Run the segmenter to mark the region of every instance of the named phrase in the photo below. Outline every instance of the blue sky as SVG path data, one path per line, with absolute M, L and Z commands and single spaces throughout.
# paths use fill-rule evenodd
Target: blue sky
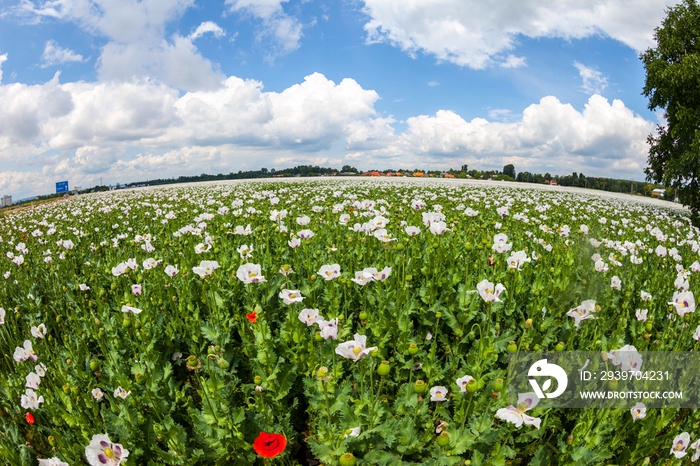
M 51 192 L 55 181 L 68 179 L 72 186 L 92 186 L 99 182 L 112 183 L 191 174 L 227 172 L 264 167 L 282 168 L 304 163 L 338 167 L 348 164 L 361 168 L 456 168 L 467 162 L 471 168 L 490 169 L 513 163 L 517 170 L 643 179 L 647 148 L 645 139 L 661 118 L 648 110 L 643 96 L 644 70 L 637 55 L 653 43 L 653 29 L 661 23 L 668 2 L 645 0 L 603 0 L 573 1 L 505 0 L 491 4 L 468 0 L 287 0 L 7 0 L 0 3 L 0 192 L 20 197 Z

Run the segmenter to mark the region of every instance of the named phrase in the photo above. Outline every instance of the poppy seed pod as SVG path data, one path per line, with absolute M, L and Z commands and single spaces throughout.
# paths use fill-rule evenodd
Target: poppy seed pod
M 357 461 L 356 457 L 351 453 L 345 453 L 339 457 L 339 465 L 342 466 L 355 466 L 355 465 Z
M 414 393 L 419 394 L 424 394 L 428 390 L 428 386 L 427 385 L 424 381 L 419 379 L 414 384 L 413 389 Z
M 413 356 L 414 355 L 418 353 L 418 348 L 416 344 L 414 343 L 413 343 L 409 345 L 408 351 L 409 355 Z
M 499 378 L 494 382 L 494 391 L 498 392 L 502 391 L 504 387 L 504 383 L 503 379 Z
M 381 377 L 388 375 L 390 372 L 390 367 L 389 362 L 385 360 L 381 362 L 377 368 L 377 372 Z
M 449 433 L 445 431 L 443 431 L 438 435 L 436 440 L 437 444 L 441 447 L 445 447 L 449 445 L 450 441 Z

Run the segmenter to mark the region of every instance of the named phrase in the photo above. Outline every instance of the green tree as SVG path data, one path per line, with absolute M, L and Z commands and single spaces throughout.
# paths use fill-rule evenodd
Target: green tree
M 515 179 L 516 177 L 515 169 L 513 164 L 508 164 L 503 167 L 503 174 L 512 178 Z
M 681 3 L 667 9 L 667 16 L 655 31 L 656 47 L 648 49 L 640 55 L 646 71 L 646 77 L 643 93 L 649 100 L 648 109 L 664 109 L 666 124 L 657 126 L 656 136 L 650 135 L 647 140 L 650 146 L 648 161 L 649 166 L 645 169 L 647 180 L 677 189 L 680 202 L 690 207 L 694 223 L 700 226 L 700 8 L 695 0 L 685 0 Z

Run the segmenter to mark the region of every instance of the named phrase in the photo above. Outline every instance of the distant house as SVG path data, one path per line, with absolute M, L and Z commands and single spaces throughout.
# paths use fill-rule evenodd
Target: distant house
M 551 186 L 557 186 L 558 184 L 556 180 L 552 179 L 553 180 L 545 180 L 545 184 L 547 184 Z
M 444 177 L 447 178 L 454 178 L 456 177 L 452 174 L 448 173 L 444 173 Z
M 660 198 L 664 198 L 665 194 L 665 189 L 655 189 L 651 192 L 651 196 L 654 197 Z
M 12 197 L 7 195 L 5 195 L 0 201 L 0 207 L 8 207 L 12 205 Z
M 424 177 L 424 172 L 417 171 L 419 172 L 413 172 L 413 177 Z

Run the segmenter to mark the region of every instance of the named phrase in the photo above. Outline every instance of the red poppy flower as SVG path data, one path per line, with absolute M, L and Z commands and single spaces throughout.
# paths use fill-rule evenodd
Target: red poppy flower
M 253 312 L 246 314 L 246 318 L 252 323 L 256 323 L 256 317 L 257 319 L 256 313 L 254 310 Z
M 265 458 L 272 458 L 280 454 L 286 447 L 287 441 L 285 437 L 281 434 L 261 432 L 257 438 L 253 441 L 253 447 L 257 454 Z
M 35 419 L 33 415 L 29 412 L 27 412 L 25 416 L 26 421 L 29 425 L 33 425 L 35 421 Z

